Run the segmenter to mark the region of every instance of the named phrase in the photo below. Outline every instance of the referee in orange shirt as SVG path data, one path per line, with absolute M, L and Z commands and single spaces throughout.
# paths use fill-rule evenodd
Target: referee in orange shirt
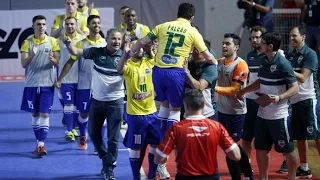
M 175 146 L 177 152 L 176 156 L 177 168 L 176 180 L 219 180 L 220 178 L 218 174 L 217 161 L 217 149 L 219 145 L 225 152 L 227 157 L 238 162 L 241 157 L 240 151 L 238 146 L 232 139 L 225 128 L 220 123 L 209 119 L 202 115 L 204 106 L 204 98 L 202 92 L 196 89 L 193 89 L 185 93 L 184 100 L 185 109 L 187 114 L 187 118 L 177 123 L 173 124 L 167 132 L 164 139 L 158 148 L 156 149 L 155 162 L 157 164 L 166 162 L 169 155 Z

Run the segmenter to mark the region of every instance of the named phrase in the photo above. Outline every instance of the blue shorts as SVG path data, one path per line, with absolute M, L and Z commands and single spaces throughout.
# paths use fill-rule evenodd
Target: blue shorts
M 63 98 L 64 105 L 65 104 L 71 104 L 75 105 L 76 103 L 77 84 L 73 83 L 75 84 L 69 84 L 64 83 L 60 85 L 62 86 L 61 87 L 60 91 Z
M 153 70 L 153 75 L 152 77 L 156 96 L 155 99 L 157 101 L 165 101 L 167 100 L 172 107 L 177 108 L 181 107 L 183 104 L 183 99 L 185 90 L 186 80 L 186 74 L 183 68 L 169 68 L 165 69 L 165 68 L 154 67 Z
M 52 108 L 54 97 L 54 88 L 53 86 L 51 87 L 26 87 L 24 88 L 23 97 L 21 105 L 21 110 L 36 114 L 37 113 L 50 113 Z
M 91 102 L 91 89 L 78 89 L 77 92 L 77 98 L 76 96 L 77 100 L 76 102 L 77 110 L 81 113 L 89 113 Z
M 127 114 L 127 120 L 128 128 L 125 137 L 123 141 L 125 147 L 133 149 L 141 149 L 145 144 L 158 145 L 160 144 L 161 133 L 160 128 L 160 122 L 157 117 L 157 113 L 152 113 L 154 114 L 144 115 L 131 115 Z
M 245 118 L 245 114 L 234 115 L 224 114 L 220 112 L 218 112 L 218 120 L 226 129 L 235 142 L 238 142 L 240 139 L 242 135 L 244 122 Z
M 127 113 L 126 108 L 127 110 L 126 105 L 128 103 L 124 101 L 123 115 L 123 120 L 126 121 L 127 119 Z

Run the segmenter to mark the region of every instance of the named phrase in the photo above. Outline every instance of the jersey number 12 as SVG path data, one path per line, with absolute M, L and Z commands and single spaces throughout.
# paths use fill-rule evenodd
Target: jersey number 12
M 184 43 L 185 37 L 184 35 L 180 34 L 173 33 L 171 32 L 167 32 L 168 36 L 168 38 L 164 52 L 164 54 L 169 54 L 170 56 L 179 57 L 181 56 L 177 54 L 175 54 L 175 48 L 178 47 L 182 47 Z M 178 42 L 173 42 L 173 39 L 174 37 L 179 38 Z

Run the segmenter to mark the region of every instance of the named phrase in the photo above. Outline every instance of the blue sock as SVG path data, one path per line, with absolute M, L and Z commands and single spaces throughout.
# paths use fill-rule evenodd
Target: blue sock
M 140 164 L 140 158 L 129 158 L 132 171 L 133 175 L 133 179 L 136 180 L 140 180 L 140 168 L 141 168 L 139 164 Z
M 64 112 L 64 118 L 66 123 L 67 131 L 72 131 L 73 129 L 74 124 L 72 123 L 74 122 L 73 119 L 73 114 L 68 112 Z
M 86 136 L 86 130 L 88 122 L 88 118 L 83 119 L 80 115 L 79 118 L 79 128 L 80 136 Z
M 38 139 L 39 141 L 44 142 L 47 138 L 48 133 L 49 129 L 49 117 L 45 118 L 40 117 L 39 120 L 40 122 L 40 126 L 38 132 L 39 139 Z
M 148 158 L 149 166 L 148 179 L 154 179 L 156 176 L 157 167 L 158 165 L 154 163 L 154 156 L 156 149 L 152 147 L 149 148 Z
M 77 112 L 73 112 L 73 129 L 75 129 L 78 125 L 78 121 L 79 113 Z

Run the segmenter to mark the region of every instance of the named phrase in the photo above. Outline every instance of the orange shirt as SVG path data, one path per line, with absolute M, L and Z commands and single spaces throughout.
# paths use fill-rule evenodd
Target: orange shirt
M 236 145 L 229 135 L 225 128 L 218 122 L 209 119 L 202 115 L 198 115 L 194 116 L 190 116 L 186 119 L 174 124 L 167 132 L 164 139 L 156 151 L 159 155 L 163 157 L 167 157 L 176 146 L 177 154 L 176 158 L 177 166 L 177 172 L 184 176 L 191 176 L 212 175 L 216 173 L 218 168 L 217 163 L 217 149 L 219 145 L 225 152 L 229 152 L 238 146 Z

